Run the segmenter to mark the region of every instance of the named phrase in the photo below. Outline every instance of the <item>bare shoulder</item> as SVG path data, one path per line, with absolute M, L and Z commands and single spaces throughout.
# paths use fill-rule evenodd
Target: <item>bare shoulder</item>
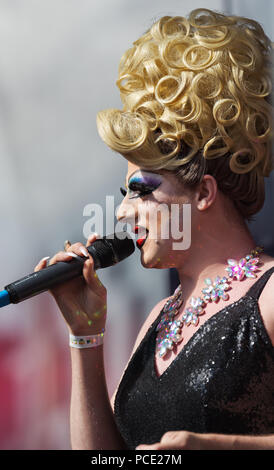
M 125 368 L 126 369 L 133 355 L 152 324 L 156 319 L 159 314 L 165 303 L 168 299 L 170 297 L 166 297 L 157 303 L 151 311 L 145 320 L 138 334 L 132 351 L 128 361 Z M 113 410 L 114 408 L 114 403 L 117 390 L 118 387 L 117 387 L 111 399 L 111 404 Z
M 261 294 L 258 301 L 261 314 L 265 327 L 271 340 L 273 347 L 274 345 L 274 271 L 265 285 Z M 274 267 L 274 258 L 267 256 L 265 259 L 265 271 L 267 271 L 273 267 Z

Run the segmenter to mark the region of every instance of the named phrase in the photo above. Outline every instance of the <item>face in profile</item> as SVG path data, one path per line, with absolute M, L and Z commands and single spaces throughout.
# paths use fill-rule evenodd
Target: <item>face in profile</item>
M 150 268 L 164 268 L 175 267 L 178 260 L 178 251 L 173 248 L 175 243 L 179 242 L 178 235 L 183 238 L 183 216 L 184 204 L 191 204 L 191 193 L 184 191 L 182 184 L 180 184 L 174 174 L 169 171 L 160 170 L 156 171 L 146 170 L 129 162 L 126 180 L 126 189 L 120 190 L 124 196 L 123 201 L 119 208 L 117 215 L 118 220 L 129 223 L 133 232 L 136 234 L 136 245 L 140 249 L 142 266 Z

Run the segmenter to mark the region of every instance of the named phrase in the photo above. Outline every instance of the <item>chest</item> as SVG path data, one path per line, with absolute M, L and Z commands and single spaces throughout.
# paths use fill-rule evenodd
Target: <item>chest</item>
M 225 301 L 221 299 L 216 303 L 208 303 L 204 310 L 203 314 L 199 316 L 199 321 L 197 326 L 190 323 L 188 326 L 184 325 L 182 329 L 182 338 L 180 342 L 174 345 L 172 350 L 169 350 L 162 358 L 155 350 L 154 360 L 155 374 L 159 377 L 165 372 L 176 358 L 186 346 L 196 332 L 211 318 L 217 314 L 220 316 L 226 312 L 231 311 L 231 315 L 234 308 L 238 306 L 240 300 L 244 299 L 247 291 L 240 286 L 234 290 L 233 294 L 231 294 L 229 300 Z M 274 298 L 270 303 L 269 293 L 265 288 L 257 302 L 258 310 L 263 327 L 271 342 L 274 346 L 274 324 L 273 320 L 274 312 L 274 307 L 271 306 L 274 304 Z M 176 318 L 180 318 L 184 309 L 181 310 Z
M 260 434 L 273 432 L 274 426 L 273 396 L 274 392 L 274 351 L 264 333 L 263 324 L 256 308 L 256 304 L 252 298 L 245 300 L 241 299 L 230 308 L 221 313 L 218 312 L 200 326 L 160 377 L 155 374 L 154 359 L 156 333 L 153 327 L 144 339 L 131 361 L 120 384 L 116 397 L 115 413 L 120 432 L 132 448 L 140 443 L 151 443 L 158 442 L 166 431 L 186 429 L 192 432 L 205 433 Z

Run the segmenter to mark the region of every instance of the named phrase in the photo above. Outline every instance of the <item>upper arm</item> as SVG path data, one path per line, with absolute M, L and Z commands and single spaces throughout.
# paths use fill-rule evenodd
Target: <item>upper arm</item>
M 129 359 L 125 368 L 126 369 L 133 355 L 144 337 L 149 328 L 154 321 L 157 317 L 164 305 L 168 298 L 168 297 L 157 303 L 148 316 L 144 322 L 138 334 L 132 351 Z M 119 385 L 118 385 L 110 401 L 112 409 L 114 410 L 114 403 L 117 390 Z

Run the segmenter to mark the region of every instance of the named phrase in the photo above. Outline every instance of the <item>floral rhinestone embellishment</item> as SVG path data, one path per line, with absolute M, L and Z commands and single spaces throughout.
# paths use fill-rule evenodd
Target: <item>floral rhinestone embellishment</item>
M 156 341 L 157 345 L 157 349 L 160 357 L 163 357 L 168 351 L 173 349 L 174 344 L 178 343 L 182 339 L 181 330 L 183 323 L 181 320 L 174 320 L 174 317 L 178 314 L 179 309 L 183 302 L 181 287 L 180 284 L 175 291 L 171 299 L 167 301 L 163 309 L 163 314 L 159 323 L 156 329 L 158 336 Z
M 210 278 L 206 278 L 204 282 L 207 286 L 206 288 L 202 289 L 202 293 L 204 294 L 204 300 L 208 302 L 208 301 L 212 301 L 216 302 L 221 298 L 224 300 L 228 300 L 229 296 L 225 291 L 226 291 L 230 288 L 227 277 L 222 277 L 216 276 L 214 283 Z
M 199 319 L 198 317 L 204 313 L 204 308 L 205 304 L 203 300 L 199 296 L 198 298 L 192 297 L 190 302 L 190 306 L 186 309 L 184 314 L 182 318 L 182 320 L 188 327 L 191 323 L 192 324 L 196 326 L 198 325 Z
M 228 259 L 227 261 L 229 265 L 225 270 L 226 270 L 231 278 L 235 277 L 239 280 L 241 280 L 245 277 L 254 278 L 256 278 L 256 275 L 252 273 L 258 269 L 257 265 L 259 261 L 259 258 L 254 258 L 246 259 L 250 257 L 245 257 L 247 258 L 242 258 L 237 264 L 237 261 L 233 259 Z
M 206 303 L 212 301 L 217 302 L 219 299 L 228 300 L 229 296 L 226 291 L 231 289 L 230 282 L 226 276 L 221 277 L 217 276 L 213 282 L 209 277 L 204 280 L 206 287 L 202 290 L 203 298 L 199 297 L 198 298 L 192 297 L 189 305 L 184 312 L 181 320 L 175 320 L 175 316 L 178 315 L 183 302 L 181 285 L 178 286 L 173 295 L 166 303 L 162 311 L 163 313 L 156 329 L 158 334 L 156 339 L 158 355 L 161 357 L 165 356 L 169 350 L 172 350 L 176 343 L 182 342 L 182 329 L 185 324 L 187 326 L 192 325 L 197 326 L 199 322 L 199 317 L 205 313 L 205 309 Z M 259 269 L 257 265 L 260 261 L 258 255 L 263 251 L 263 247 L 255 247 L 250 254 L 243 258 L 238 262 L 232 258 L 227 260 L 228 265 L 225 269 L 232 281 L 234 278 L 241 280 L 245 277 L 250 278 L 254 278 L 258 277 L 253 273 Z
M 170 321 L 166 328 L 160 332 L 159 336 L 157 339 L 157 347 L 159 354 L 160 358 L 161 357 L 165 356 L 168 351 L 173 349 L 174 345 L 182 340 L 182 334 L 181 329 L 183 324 L 181 320 L 176 320 L 174 321 Z

